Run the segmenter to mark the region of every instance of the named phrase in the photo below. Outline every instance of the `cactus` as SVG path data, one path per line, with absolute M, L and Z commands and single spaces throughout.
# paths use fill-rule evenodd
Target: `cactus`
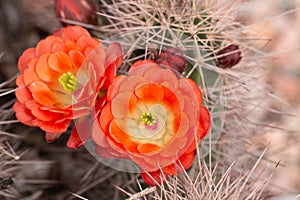
M 203 91 L 204 103 L 210 110 L 212 117 L 212 126 L 210 134 L 202 141 L 198 153 L 198 163 L 205 162 L 202 166 L 206 166 L 212 176 L 219 177 L 227 176 L 226 166 L 237 176 L 245 170 L 251 170 L 251 165 L 236 164 L 233 168 L 231 164 L 241 156 L 251 158 L 253 162 L 260 157 L 256 154 L 262 151 L 261 146 L 256 148 L 249 152 L 247 146 L 256 135 L 262 134 L 264 126 L 260 122 L 260 114 L 267 109 L 265 102 L 271 98 L 268 94 L 268 89 L 262 77 L 265 75 L 263 62 L 257 62 L 257 58 L 264 58 L 264 53 L 259 50 L 265 42 L 259 39 L 255 39 L 245 25 L 237 21 L 238 9 L 242 1 L 236 1 L 232 5 L 228 2 L 219 3 L 213 0 L 208 1 L 172 0 L 161 1 L 157 0 L 151 1 L 119 0 L 117 1 L 102 1 L 102 8 L 97 14 L 107 20 L 107 24 L 99 28 L 93 33 L 106 42 L 119 41 L 126 51 L 124 64 L 119 70 L 119 74 L 126 74 L 130 66 L 134 61 L 147 58 L 156 59 L 166 58 L 165 51 L 174 56 L 174 52 L 180 52 L 180 56 L 186 60 L 187 66 L 183 68 L 175 67 L 179 75 L 193 79 Z M 168 194 L 176 193 L 175 182 L 181 186 L 185 187 L 185 182 L 179 180 L 183 177 L 179 178 L 169 184 Z M 195 188 L 200 187 L 202 183 L 197 182 L 199 176 L 195 175 L 185 179 Z M 241 199 L 253 192 L 250 187 L 243 187 L 238 194 Z M 253 185 L 255 180 L 247 179 L 247 184 Z M 196 164 L 198 172 L 204 170 Z M 224 185 L 223 178 L 217 178 Z M 224 167 L 218 167 L 216 163 L 220 163 Z M 211 184 L 208 180 L 203 182 Z M 161 188 L 164 192 L 167 188 Z M 184 175 L 190 174 L 191 170 Z
M 118 70 L 118 74 L 126 74 L 134 61 L 148 58 L 153 59 L 162 67 L 169 68 L 175 72 L 177 76 L 190 78 L 194 80 L 203 93 L 203 104 L 209 109 L 212 119 L 210 133 L 201 142 L 197 150 L 197 156 L 192 167 L 181 174 L 170 178 L 164 185 L 149 187 L 144 184 L 140 176 L 133 173 L 119 172 L 105 166 L 113 163 L 117 169 L 124 170 L 121 162 L 102 159 L 102 164 L 89 155 L 90 152 L 95 157 L 94 146 L 85 145 L 89 152 L 79 150 L 74 157 L 74 152 L 64 150 L 57 155 L 58 150 L 45 145 L 40 145 L 40 141 L 31 135 L 32 129 L 25 129 L 23 137 L 31 138 L 29 142 L 22 137 L 8 132 L 12 130 L 21 132 L 19 128 L 12 127 L 16 120 L 10 120 L 13 114 L 10 107 L 13 103 L 9 97 L 9 101 L 1 106 L 1 135 L 5 136 L 0 139 L 1 143 L 0 149 L 2 177 L 8 180 L 13 175 L 14 185 L 7 185 L 8 189 L 15 188 L 7 191 L 0 191 L 2 196 L 13 199 L 20 199 L 30 194 L 38 199 L 50 195 L 48 189 L 61 189 L 61 181 L 69 187 L 71 192 L 61 191 L 66 199 L 71 199 L 75 197 L 83 199 L 93 199 L 97 198 L 118 199 L 125 196 L 129 199 L 145 198 L 150 199 L 265 199 L 269 193 L 268 184 L 273 171 L 279 164 L 275 161 L 267 159 L 268 147 L 260 143 L 260 138 L 270 126 L 262 122 L 265 112 L 275 112 L 270 107 L 269 101 L 275 99 L 271 93 L 265 78 L 266 72 L 264 64 L 269 57 L 261 50 L 266 41 L 258 38 L 252 34 L 251 26 L 238 21 L 239 9 L 244 1 L 189 0 L 101 0 L 100 11 L 96 13 L 103 25 L 87 24 L 80 22 L 75 23 L 86 27 L 106 45 L 116 41 L 122 45 L 125 55 L 123 64 Z M 1 88 L 7 85 L 10 81 L 0 84 L 0 97 L 5 97 L 14 91 Z M 30 180 L 33 176 L 31 171 L 39 170 L 42 165 L 43 171 L 40 180 Z M 24 162 L 18 161 L 26 152 L 33 161 Z M 50 155 L 45 162 L 42 154 L 38 156 L 39 150 Z M 28 180 L 32 187 L 24 187 L 20 180 Z M 56 177 L 51 177 L 52 168 L 61 169 L 60 173 L 54 173 Z M 151 124 L 152 117 L 150 114 L 143 119 Z M 272 167 L 267 168 L 261 165 L 262 160 Z M 63 180 L 58 180 L 58 174 L 64 174 Z M 35 147 L 27 153 L 27 145 Z M 58 168 L 57 163 L 67 163 Z M 66 167 L 71 162 L 72 170 Z M 111 182 L 116 186 L 112 190 Z M 58 141 L 57 146 L 63 146 Z

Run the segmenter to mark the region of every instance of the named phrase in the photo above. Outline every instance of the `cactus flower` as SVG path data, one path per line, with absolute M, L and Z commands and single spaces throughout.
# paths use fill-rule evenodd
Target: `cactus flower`
M 108 90 L 106 103 L 94 122 L 93 127 L 92 137 L 96 145 L 96 152 L 100 157 L 130 159 L 136 163 L 140 168 L 143 179 L 149 185 L 156 185 L 162 183 L 165 177 L 169 175 L 175 175 L 182 170 L 181 165 L 184 169 L 188 169 L 192 165 L 194 158 L 196 146 L 207 133 L 210 125 L 210 115 L 208 111 L 202 104 L 202 93 L 193 80 L 186 78 L 178 78 L 172 70 L 161 68 L 157 63 L 152 60 L 136 61 L 131 67 L 127 76 L 123 75 L 115 78 Z
M 18 64 L 20 74 L 17 78 L 16 83 L 18 87 L 15 93 L 17 100 L 13 107 L 16 113 L 16 116 L 19 121 L 26 125 L 39 127 L 46 132 L 46 138 L 49 142 L 53 141 L 66 131 L 74 119 L 78 119 L 80 123 L 86 123 L 85 117 L 90 114 L 90 108 L 94 105 L 96 101 L 102 101 L 103 96 L 98 95 L 101 91 L 105 91 L 115 75 L 116 69 L 121 63 L 123 54 L 119 45 L 115 43 L 111 44 L 106 51 L 99 40 L 91 37 L 89 33 L 84 28 L 77 26 L 70 26 L 58 30 L 52 35 L 47 37 L 39 42 L 36 47 L 25 50 L 19 59 Z M 83 143 L 78 136 L 76 129 L 74 127 L 72 133 L 67 145 L 74 148 L 79 146 Z

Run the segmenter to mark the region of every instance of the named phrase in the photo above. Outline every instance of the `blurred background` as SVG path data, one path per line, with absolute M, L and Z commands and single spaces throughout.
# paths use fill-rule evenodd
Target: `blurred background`
M 243 13 L 240 19 L 249 22 L 253 24 L 253 30 L 258 36 L 269 40 L 265 49 L 269 54 L 270 58 L 268 64 L 268 81 L 273 92 L 280 100 L 276 102 L 272 102 L 272 106 L 285 114 L 283 115 L 277 115 L 277 119 L 271 125 L 283 127 L 283 129 L 273 130 L 261 139 L 266 143 L 270 142 L 270 149 L 277 154 L 268 155 L 269 159 L 280 161 L 284 165 L 277 169 L 272 179 L 272 183 L 278 184 L 278 188 L 283 187 L 292 193 L 299 193 L 300 189 L 300 55 L 300 0 L 266 0 L 262 1 L 254 0 L 248 3 L 243 9 Z M 287 194 L 277 199 L 294 199 Z
M 286 190 L 288 194 L 284 194 L 276 199 L 292 199 L 292 196 L 300 192 L 300 9 L 300 0 L 250 0 L 241 6 L 240 21 L 249 26 L 254 35 L 267 41 L 266 45 L 263 50 L 270 59 L 264 64 L 268 65 L 268 76 L 266 81 L 270 84 L 271 90 L 277 97 L 278 101 L 271 102 L 272 106 L 279 111 L 278 115 L 270 114 L 265 116 L 272 118 L 272 124 L 269 126 L 276 126 L 280 125 L 281 129 L 274 129 L 260 139 L 262 143 L 268 144 L 270 141 L 270 149 L 277 154 L 268 155 L 268 158 L 276 161 L 280 161 L 281 165 L 277 168 L 272 178 L 271 182 L 278 186 L 273 189 Z M 17 65 L 18 58 L 26 48 L 35 46 L 40 39 L 45 37 L 61 26 L 56 16 L 54 8 L 54 0 L 0 0 L 0 83 L 10 79 L 18 72 Z M 52 147 L 46 151 L 57 151 L 50 156 L 43 157 L 43 152 L 37 152 L 33 149 L 28 150 L 27 157 L 34 157 L 46 160 L 57 156 L 58 150 Z M 30 142 L 35 146 L 42 146 L 47 144 L 43 140 L 43 134 L 28 133 L 35 138 Z M 73 156 L 65 155 L 59 161 L 68 163 L 68 159 L 77 160 L 76 153 L 69 150 L 62 150 L 67 151 Z M 13 99 L 13 93 L 4 98 L 1 98 L 0 103 L 3 104 L 7 101 Z M 73 166 L 68 166 L 63 163 L 62 173 L 67 172 Z M 76 181 L 76 177 L 65 177 L 69 182 Z M 7 85 L 10 88 L 16 87 L 13 81 Z M 30 173 L 30 169 L 23 168 L 24 173 Z M 16 128 L 21 132 L 23 127 Z M 262 161 L 261 165 L 265 165 Z

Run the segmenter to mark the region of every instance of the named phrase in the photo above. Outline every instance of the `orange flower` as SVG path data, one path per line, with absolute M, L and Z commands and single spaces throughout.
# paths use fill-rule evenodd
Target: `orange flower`
M 127 76 L 119 76 L 115 78 L 107 93 L 107 102 L 94 122 L 93 127 L 92 137 L 97 146 L 96 151 L 100 157 L 130 159 L 140 166 L 143 178 L 146 183 L 150 185 L 155 185 L 159 184 L 169 175 L 175 175 L 183 169 L 187 169 L 192 165 L 194 158 L 196 146 L 207 133 L 210 125 L 210 115 L 206 108 L 202 106 L 202 94 L 200 90 L 192 79 L 182 78 L 178 78 L 170 69 L 162 69 L 153 60 L 145 60 L 143 61 L 137 61 L 130 69 Z
M 96 100 L 103 101 L 96 91 L 106 90 L 116 73 L 116 69 L 122 61 L 123 55 L 120 45 L 114 43 L 109 46 L 106 52 L 100 41 L 91 37 L 89 33 L 84 28 L 77 26 L 69 26 L 58 30 L 52 35 L 39 42 L 35 48 L 30 48 L 24 51 L 18 62 L 19 70 L 21 74 L 17 77 L 16 83 L 18 87 L 15 93 L 17 98 L 14 108 L 18 120 L 23 123 L 30 126 L 37 126 L 46 132 L 46 138 L 49 142 L 53 141 L 66 131 L 73 119 L 79 118 L 78 123 L 86 124 L 87 116 L 90 112 L 90 108 L 94 105 Z M 67 145 L 74 148 L 80 146 L 83 141 L 78 136 L 76 128 L 74 128 Z

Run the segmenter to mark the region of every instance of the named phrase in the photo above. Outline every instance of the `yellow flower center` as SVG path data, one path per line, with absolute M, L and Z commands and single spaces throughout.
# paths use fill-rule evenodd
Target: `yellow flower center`
M 67 92 L 73 92 L 77 89 L 78 85 L 75 77 L 71 72 L 67 72 L 67 73 L 62 74 L 58 79 L 59 82 L 62 86 Z
M 153 114 L 149 112 L 146 112 L 141 115 L 141 120 L 146 124 L 144 125 L 153 126 L 156 122 L 156 118 Z

